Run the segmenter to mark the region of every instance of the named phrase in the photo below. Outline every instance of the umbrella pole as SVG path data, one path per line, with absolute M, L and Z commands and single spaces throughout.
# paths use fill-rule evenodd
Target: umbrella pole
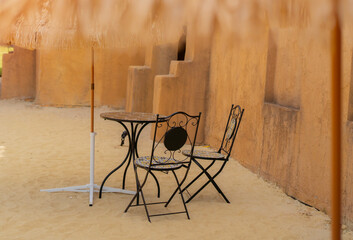
M 332 139 L 331 152 L 332 156 L 331 163 L 331 176 L 332 180 L 331 187 L 331 203 L 332 221 L 331 225 L 332 231 L 332 240 L 341 240 L 341 32 L 339 14 L 339 0 L 334 0 L 333 11 L 335 24 L 332 31 L 331 50 L 331 56 L 332 72 L 331 81 L 332 103 L 331 108 L 332 128 Z
M 94 123 L 94 49 L 92 46 L 92 52 L 91 71 L 91 123 L 90 142 L 90 177 L 89 202 L 89 206 L 92 206 L 93 204 L 94 183 L 94 170 L 95 150 L 95 140 Z
M 39 191 L 46 192 L 60 192 L 64 191 L 71 192 L 89 192 L 89 206 L 93 206 L 93 196 L 94 192 L 99 192 L 100 186 L 94 183 L 94 173 L 95 151 L 95 137 L 96 133 L 94 131 L 94 49 L 92 46 L 92 51 L 91 74 L 91 104 L 90 102 L 91 108 L 91 119 L 90 142 L 90 180 L 89 184 L 77 186 L 73 186 L 60 188 L 43 189 Z M 118 188 L 107 187 L 103 187 L 103 192 L 109 192 L 122 193 L 126 194 L 135 195 L 137 192 Z

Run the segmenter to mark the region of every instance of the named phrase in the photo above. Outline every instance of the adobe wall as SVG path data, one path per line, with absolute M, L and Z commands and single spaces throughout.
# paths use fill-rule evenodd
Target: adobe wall
M 72 49 L 68 50 L 38 49 L 37 54 L 36 65 L 37 73 L 36 77 L 37 87 L 36 103 L 46 105 L 65 105 L 69 106 L 82 105 L 89 105 L 90 101 L 91 63 L 92 56 L 91 49 Z M 124 50 L 114 49 L 94 49 L 95 69 L 95 105 L 107 105 L 119 108 L 125 108 L 128 68 L 129 66 L 143 63 L 144 59 L 144 52 L 143 50 L 132 53 Z
M 37 73 L 36 78 L 37 86 L 36 103 L 44 105 L 88 105 L 90 100 L 90 90 L 91 72 L 90 68 L 91 64 L 91 52 L 87 50 L 76 49 L 72 50 L 67 50 L 37 49 L 37 60 L 36 65 Z
M 207 86 L 209 78 L 210 60 L 210 46 L 208 41 L 202 41 L 202 39 L 196 39 L 192 33 L 193 31 L 189 29 L 187 35 L 186 44 L 185 61 L 171 61 L 168 75 L 158 75 L 154 77 L 153 106 L 153 112 L 165 115 L 169 115 L 177 111 L 183 111 L 193 115 L 197 115 L 202 112 L 201 120 L 197 140 L 199 143 L 204 141 L 204 129 L 206 120 Z
M 343 83 L 343 101 L 342 106 L 343 116 L 342 120 L 343 130 L 342 128 L 343 136 L 343 144 L 342 148 L 343 158 L 342 168 L 343 184 L 343 198 L 342 200 L 343 204 L 342 209 L 344 212 L 344 220 L 348 223 L 351 228 L 353 228 L 353 159 L 353 92 L 353 27 L 348 25 L 344 28 L 343 37 L 343 70 L 342 74 L 344 82 Z
M 24 49 L 18 47 L 14 47 L 14 53 L 3 54 L 3 67 L 1 88 L 1 92 L 0 97 L 3 99 L 15 98 L 24 99 L 33 99 L 35 96 L 36 85 L 35 82 L 35 63 L 36 51 Z
M 144 63 L 145 55 L 145 48 L 136 48 L 135 51 L 130 51 L 115 49 L 116 50 L 107 49 L 103 49 L 97 50 L 96 63 L 95 62 L 96 94 L 96 101 L 95 101 L 97 105 L 106 105 L 124 109 L 126 104 L 127 92 L 127 88 L 129 69 L 130 65 L 140 65 Z
M 331 76 L 330 55 L 330 31 L 326 29 L 304 29 L 294 26 L 283 26 L 279 28 L 268 29 L 251 41 L 237 41 L 230 45 L 226 37 L 216 30 L 210 46 L 193 38 L 192 33 L 188 35 L 185 61 L 171 61 L 168 75 L 156 75 L 153 86 L 153 112 L 167 115 L 180 110 L 196 115 L 200 110 L 203 114 L 198 139 L 216 148 L 219 146 L 231 104 L 238 104 L 246 109 L 235 144 L 232 156 L 242 164 L 265 179 L 277 184 L 289 195 L 326 212 L 330 213 L 330 80 Z M 35 59 L 33 52 L 16 48 L 14 55 L 4 55 L 2 97 L 36 97 L 36 102 L 45 105 L 89 105 L 91 72 L 91 50 L 37 50 Z M 126 105 L 128 68 L 132 65 L 143 65 L 145 60 L 145 50 L 141 50 L 131 53 L 115 50 L 95 49 L 96 105 L 107 105 L 122 108 Z M 353 50 L 353 30 L 345 25 L 343 39 L 343 93 L 342 97 L 343 123 L 343 219 L 353 229 Z M 149 76 L 143 75 L 142 79 L 152 80 Z M 130 96 L 138 93 L 131 91 Z M 134 109 L 139 107 L 144 106 L 137 104 Z M 137 91 L 144 92 L 144 87 Z
M 151 46 L 147 49 L 145 59 L 145 66 L 130 66 L 128 74 L 127 87 L 126 105 L 125 110 L 129 112 L 153 112 L 153 103 L 154 81 L 155 75 L 168 74 L 171 61 L 177 59 L 177 48 L 176 44 L 169 43 L 171 44 L 160 44 Z
M 232 156 L 249 169 L 279 186 L 289 195 L 326 212 L 330 213 L 330 111 L 330 81 L 331 77 L 330 54 L 330 31 L 326 29 L 302 29 L 289 26 L 270 30 L 257 37 L 256 41 L 241 42 L 225 47 L 225 37 L 216 31 L 211 50 L 211 58 L 205 137 L 205 142 L 215 148 L 219 146 L 229 110 L 232 103 L 238 104 L 245 108 L 245 112 L 234 147 Z M 352 148 L 353 140 L 353 40 L 353 29 L 344 28 L 343 62 L 343 130 L 344 134 L 343 143 L 343 215 L 345 223 L 353 228 L 353 153 Z

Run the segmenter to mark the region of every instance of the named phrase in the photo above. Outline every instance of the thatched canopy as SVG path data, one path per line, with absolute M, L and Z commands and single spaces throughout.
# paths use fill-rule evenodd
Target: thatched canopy
M 289 24 L 299 20 L 305 24 L 310 21 L 315 22 L 318 18 L 327 20 L 327 16 L 330 12 L 330 1 L 308 0 L 249 0 L 245 1 L 235 0 L 0 0 L 0 42 L 8 44 L 14 44 L 25 47 L 34 48 L 41 46 L 68 47 L 73 46 L 97 45 L 103 47 L 125 46 L 155 42 L 169 41 L 179 35 L 185 25 L 193 27 L 194 32 L 205 37 L 209 36 L 216 25 L 225 33 L 232 37 L 242 35 L 246 35 L 249 31 L 261 29 L 265 26 L 273 26 Z

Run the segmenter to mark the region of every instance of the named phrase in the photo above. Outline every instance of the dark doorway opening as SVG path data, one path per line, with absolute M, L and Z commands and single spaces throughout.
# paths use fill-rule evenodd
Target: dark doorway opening
M 178 45 L 178 56 L 177 60 L 179 61 L 183 61 L 185 60 L 186 46 L 186 29 L 181 37 L 180 37 Z

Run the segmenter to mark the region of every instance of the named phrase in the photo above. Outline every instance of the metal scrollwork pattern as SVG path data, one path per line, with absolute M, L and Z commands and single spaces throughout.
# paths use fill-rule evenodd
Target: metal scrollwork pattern
M 244 109 L 242 109 L 238 104 L 236 107 L 232 106 L 224 136 L 222 144 L 220 150 L 224 152 L 229 155 L 231 151 L 239 126 L 243 113 Z
M 183 112 L 176 112 L 169 116 L 165 117 L 157 117 L 157 121 L 155 127 L 153 146 L 151 157 L 150 159 L 151 167 L 157 163 L 153 160 L 153 156 L 163 157 L 163 163 L 159 163 L 158 165 L 164 164 L 168 165 L 169 164 L 175 165 L 176 162 L 184 165 L 190 163 L 190 158 L 182 154 L 182 150 L 186 149 L 190 149 L 194 144 L 198 126 L 201 115 L 193 116 Z

